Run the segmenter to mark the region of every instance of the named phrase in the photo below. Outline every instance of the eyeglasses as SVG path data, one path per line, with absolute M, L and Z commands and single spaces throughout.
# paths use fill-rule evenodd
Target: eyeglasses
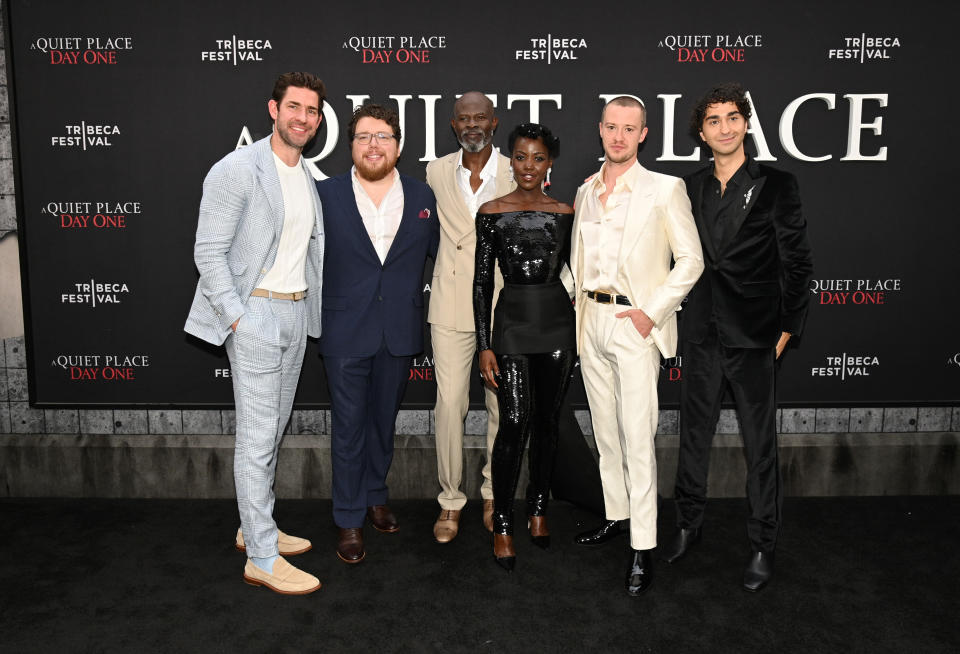
M 356 133 L 352 138 L 361 144 L 367 144 L 371 142 L 371 139 L 381 143 L 388 142 L 396 137 L 392 134 L 383 132 L 379 132 L 375 133 Z

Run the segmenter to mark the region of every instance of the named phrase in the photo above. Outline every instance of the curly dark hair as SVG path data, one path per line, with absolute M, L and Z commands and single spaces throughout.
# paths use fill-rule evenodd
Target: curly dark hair
M 401 137 L 401 130 L 398 113 L 391 109 L 382 105 L 372 103 L 362 105 L 356 109 L 346 129 L 348 140 L 353 141 L 356 126 L 360 119 L 364 117 L 369 117 L 384 121 L 392 128 L 393 134 L 399 144 Z
M 533 123 L 521 123 L 512 130 L 508 137 L 508 149 L 512 154 L 515 143 L 518 138 L 526 138 L 534 140 L 541 140 L 547 149 L 551 159 L 556 159 L 559 155 L 559 138 L 553 135 L 549 128 L 541 124 Z
M 727 82 L 713 88 L 700 98 L 691 115 L 689 127 L 689 134 L 697 143 L 701 143 L 700 134 L 708 106 L 730 102 L 734 103 L 746 122 L 752 115 L 751 104 L 742 85 L 736 82 Z
M 281 102 L 287 90 L 290 86 L 309 89 L 317 93 L 319 100 L 318 109 L 322 110 L 325 98 L 326 89 L 324 83 L 316 76 L 310 73 L 304 72 L 288 72 L 280 75 L 276 81 L 272 93 L 272 98 L 277 104 Z

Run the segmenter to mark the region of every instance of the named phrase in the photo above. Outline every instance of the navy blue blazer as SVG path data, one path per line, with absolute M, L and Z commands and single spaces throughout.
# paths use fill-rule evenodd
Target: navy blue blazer
M 323 210 L 326 244 L 323 274 L 320 351 L 322 355 L 345 357 L 365 357 L 374 355 L 384 341 L 393 356 L 411 356 L 424 350 L 423 279 L 424 264 L 428 256 L 435 259 L 439 242 L 439 225 L 434 194 L 426 184 L 404 175 L 400 176 L 404 197 L 403 215 L 394 241 L 382 264 L 362 222 L 353 191 L 350 172 L 316 183 Z

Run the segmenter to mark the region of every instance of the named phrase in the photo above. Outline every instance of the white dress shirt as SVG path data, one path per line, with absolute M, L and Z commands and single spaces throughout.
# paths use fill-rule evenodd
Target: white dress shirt
M 470 183 L 471 171 L 462 164 L 464 150 L 460 149 L 455 170 L 459 189 L 466 205 L 471 214 L 475 217 L 479 207 L 486 202 L 496 198 L 496 179 L 498 168 L 497 156 L 498 151 L 493 147 L 491 154 L 480 173 L 481 183 L 475 193 Z
M 313 183 L 301 165 L 302 157 L 294 167 L 287 166 L 275 153 L 273 155 L 280 181 L 284 210 L 283 225 L 274 264 L 259 284 L 260 288 L 280 293 L 291 293 L 306 290 L 305 267 L 308 245 L 315 221 L 315 209 L 311 191 L 308 185 Z
M 641 167 L 636 161 L 630 169 L 618 177 L 613 190 L 607 198 L 605 205 L 599 199 L 607 190 L 604 181 L 606 162 L 591 182 L 584 199 L 586 206 L 581 219 L 581 236 L 583 244 L 583 263 L 584 269 L 583 288 L 592 291 L 611 291 L 620 295 L 623 291 L 616 286 L 618 274 L 618 259 L 627 217 L 627 208 Z
M 379 206 L 375 205 L 357 178 L 356 167 L 351 168 L 351 178 L 358 210 L 362 218 L 364 226 L 382 263 L 384 262 L 398 230 L 401 222 L 404 206 L 404 196 L 399 172 L 394 169 L 393 174 L 393 183 L 390 189 L 382 199 Z

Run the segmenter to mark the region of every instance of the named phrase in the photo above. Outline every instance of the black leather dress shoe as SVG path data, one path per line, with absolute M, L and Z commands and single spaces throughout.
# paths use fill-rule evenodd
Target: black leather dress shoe
M 628 594 L 632 596 L 638 596 L 648 589 L 652 582 L 653 575 L 651 550 L 631 550 L 630 564 L 626 579 L 626 589 Z
M 622 527 L 625 521 L 611 520 L 606 520 L 599 527 L 583 532 L 577 535 L 574 540 L 575 544 L 585 546 L 595 546 L 600 545 L 618 536 L 624 535 L 628 532 Z
M 688 529 L 684 528 L 679 529 L 674 538 L 671 548 L 668 550 L 664 559 L 668 563 L 674 563 L 680 560 L 688 551 L 692 547 L 700 541 L 701 533 L 700 527 Z
M 744 571 L 743 586 L 746 591 L 756 592 L 764 588 L 769 582 L 773 575 L 774 561 L 774 552 L 766 552 L 754 551 L 751 555 L 750 559 Z

